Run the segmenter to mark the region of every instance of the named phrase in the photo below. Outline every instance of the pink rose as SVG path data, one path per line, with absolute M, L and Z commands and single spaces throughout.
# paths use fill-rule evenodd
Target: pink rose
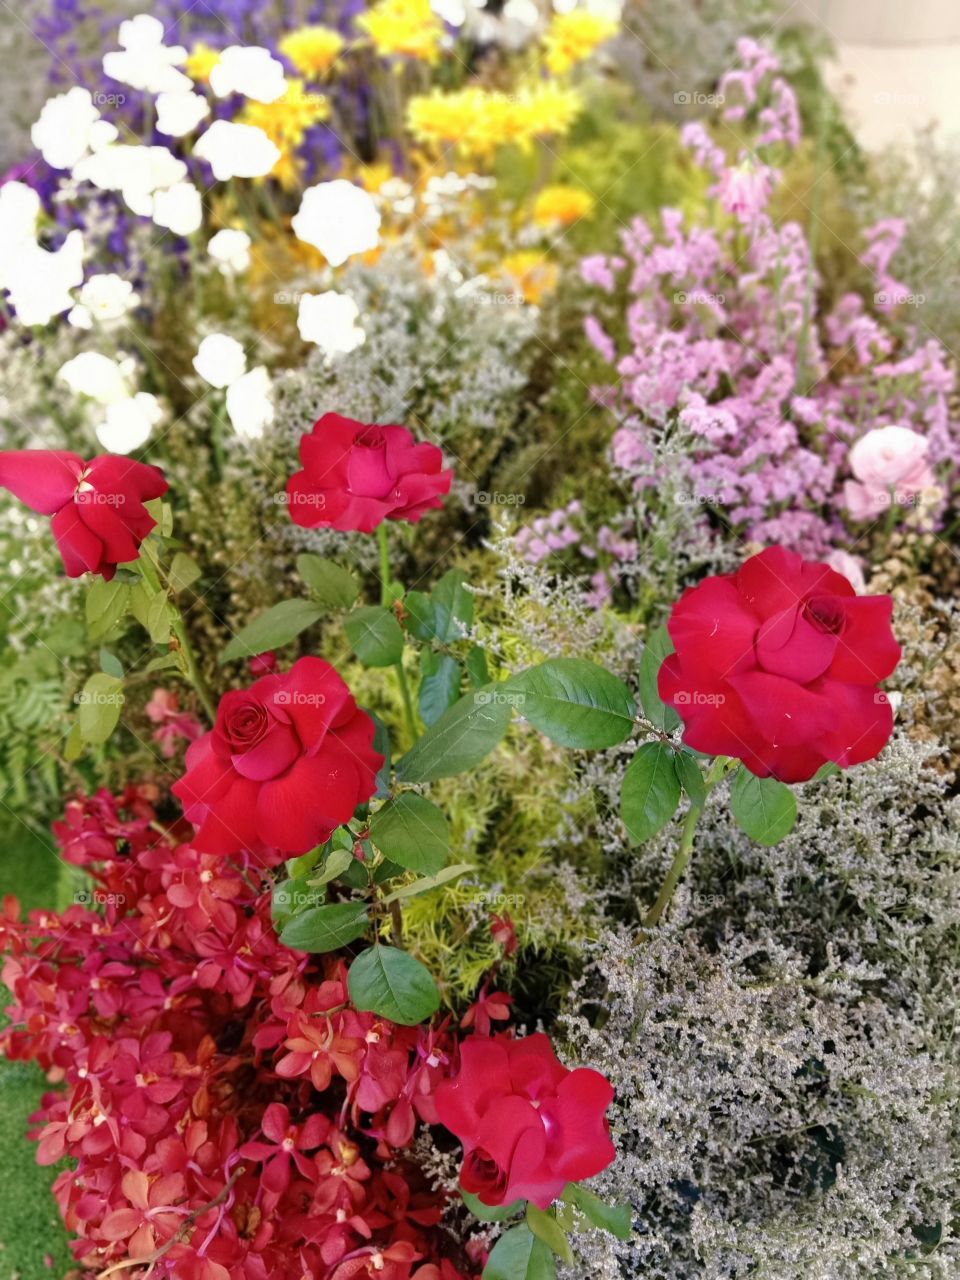
M 902 505 L 924 490 L 934 486 L 935 478 L 926 460 L 929 443 L 927 439 L 906 427 L 897 424 L 871 430 L 853 445 L 849 454 L 849 461 L 856 480 L 846 482 L 844 488 L 845 503 L 855 518 L 862 519 L 879 513 L 894 503 Z

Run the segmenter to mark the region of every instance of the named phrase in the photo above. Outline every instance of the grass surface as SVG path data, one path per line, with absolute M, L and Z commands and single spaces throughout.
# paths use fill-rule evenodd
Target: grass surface
M 36 1110 L 47 1083 L 36 1065 L 0 1060 L 0 1280 L 49 1280 L 63 1276 L 71 1266 L 66 1234 L 49 1188 L 58 1170 L 38 1167 L 35 1160 L 35 1144 L 27 1140 L 28 1116 Z M 62 905 L 63 885 L 62 866 L 49 849 L 50 842 L 31 835 L 24 827 L 12 819 L 0 823 L 0 896 L 13 893 L 25 908 Z M 7 993 L 0 987 L 0 1009 L 7 1004 Z

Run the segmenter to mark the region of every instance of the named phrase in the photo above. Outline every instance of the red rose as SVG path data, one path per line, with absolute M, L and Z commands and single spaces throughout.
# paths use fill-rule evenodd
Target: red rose
M 615 1093 L 605 1076 L 587 1067 L 570 1071 L 559 1062 L 547 1035 L 535 1034 L 522 1039 L 473 1037 L 462 1044 L 460 1074 L 438 1086 L 435 1098 L 439 1120 L 461 1140 L 465 1151 L 460 1184 L 487 1205 L 507 1204 L 526 1198 L 545 1210 L 569 1183 L 590 1177 L 605 1169 L 615 1157 L 605 1113 Z
M 287 673 L 265 675 L 247 689 L 228 692 L 220 701 L 215 728 L 191 745 L 186 754 L 187 772 L 172 788 L 183 804 L 185 816 L 199 828 L 191 844 L 200 851 L 224 854 L 246 850 L 259 855 L 274 850 L 287 854 L 300 854 L 327 840 L 335 828 L 350 819 L 357 807 L 372 796 L 383 757 L 372 748 L 375 728 L 372 718 L 358 708 L 349 688 L 332 666 L 319 658 L 303 657 Z
M 848 580 L 825 564 L 807 561 L 780 546 L 750 557 L 736 574 L 715 576 L 686 591 L 673 610 L 668 627 L 676 651 L 660 666 L 659 695 L 678 712 L 685 724 L 684 741 L 705 754 L 738 757 L 757 777 L 773 776 L 787 783 L 809 780 L 826 761 L 846 767 L 877 757 L 893 732 L 892 707 L 876 685 L 894 671 L 902 652 L 891 630 L 892 599 L 888 596 L 858 596 Z
M 161 469 L 120 456 L 100 455 L 87 464 L 79 455 L 67 451 L 23 450 L 0 452 L 0 486 L 5 487 L 35 512 L 53 517 L 51 524 L 68 576 L 77 578 L 86 572 L 101 574 L 107 581 L 113 577 L 118 564 L 137 560 L 141 543 L 157 523 L 142 504 L 163 495 L 169 487 Z
M 372 532 L 385 518 L 418 522 L 427 509 L 442 507 L 441 497 L 450 491 L 453 472 L 443 470 L 442 450 L 429 443 L 417 444 L 407 429 L 397 425 L 369 425 L 328 412 L 301 438 L 300 451 L 303 469 L 292 476 L 287 485 L 292 520 L 306 528 L 329 527 L 342 531 Z

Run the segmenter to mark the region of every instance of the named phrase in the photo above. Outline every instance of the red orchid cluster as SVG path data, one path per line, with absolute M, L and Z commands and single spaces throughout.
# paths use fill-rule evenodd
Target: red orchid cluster
M 436 1123 L 435 1090 L 448 1075 L 457 1048 L 450 1028 L 402 1028 L 350 1007 L 342 962 L 319 962 L 280 943 L 270 923 L 269 878 L 252 860 L 230 861 L 177 842 L 156 824 L 154 787 L 131 787 L 119 798 L 104 792 L 72 802 L 56 832 L 66 859 L 90 872 L 96 887 L 61 914 L 37 911 L 22 923 L 12 899 L 0 924 L 0 943 L 7 956 L 2 977 L 15 999 L 0 1044 L 9 1058 L 37 1060 L 60 1090 L 48 1094 L 34 1119 L 42 1164 L 70 1157 L 76 1164 L 53 1184 L 79 1263 L 100 1270 L 126 1259 L 141 1259 L 152 1274 L 186 1280 L 261 1280 L 309 1276 L 324 1280 L 463 1280 L 472 1267 L 439 1227 L 444 1197 L 428 1188 L 403 1154 L 419 1120 Z

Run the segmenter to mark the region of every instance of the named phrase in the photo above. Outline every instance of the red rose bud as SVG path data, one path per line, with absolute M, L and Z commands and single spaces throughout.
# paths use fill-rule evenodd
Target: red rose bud
M 114 575 L 118 564 L 138 560 L 140 545 L 157 523 L 142 504 L 165 494 L 169 486 L 161 469 L 120 456 L 102 455 L 87 463 L 78 455 L 67 451 L 24 450 L 0 452 L 0 483 L 35 512 L 52 517 L 51 525 L 68 577 L 78 577 L 87 572 L 99 574 L 109 581 Z
M 558 1198 L 567 1184 L 600 1173 L 616 1157 L 605 1113 L 615 1094 L 605 1076 L 587 1067 L 571 1071 L 560 1063 L 546 1034 L 535 1034 L 522 1039 L 473 1037 L 462 1046 L 460 1073 L 437 1088 L 436 1103 L 439 1120 L 461 1140 L 465 1151 L 460 1184 L 487 1205 L 507 1204 L 526 1198 L 544 1210 Z
M 251 674 L 255 676 L 260 676 L 271 673 L 276 669 L 277 663 L 276 655 L 272 650 L 255 656 L 248 660 L 248 668 Z
M 844 768 L 877 757 L 892 733 L 893 717 L 888 699 L 876 686 L 894 671 L 902 652 L 891 630 L 892 600 L 889 596 L 858 596 L 848 580 L 825 564 L 807 561 L 780 546 L 750 557 L 736 574 L 713 576 L 686 592 L 674 607 L 668 627 L 676 651 L 662 663 L 657 684 L 661 698 L 676 710 L 685 724 L 684 742 L 703 753 L 739 758 L 754 775 L 792 782 L 808 781 L 827 761 Z
M 332 666 L 319 658 L 303 657 L 287 673 L 266 675 L 245 690 L 229 691 L 220 701 L 215 727 L 187 749 L 187 773 L 171 788 L 183 804 L 185 816 L 199 828 L 191 844 L 200 851 L 222 854 L 238 852 L 300 854 L 327 840 L 335 828 L 351 818 L 356 808 L 372 796 L 383 757 L 372 748 L 375 726 L 371 717 L 358 708 L 349 688 Z
M 442 470 L 443 460 L 441 449 L 429 443 L 416 443 L 408 429 L 398 425 L 367 425 L 331 412 L 323 416 L 301 440 L 300 451 L 303 469 L 291 476 L 287 488 L 291 516 L 296 524 L 310 528 L 329 527 L 342 531 L 372 532 L 386 519 L 418 522 L 428 509 L 442 507 L 441 497 L 449 492 L 454 473 Z

